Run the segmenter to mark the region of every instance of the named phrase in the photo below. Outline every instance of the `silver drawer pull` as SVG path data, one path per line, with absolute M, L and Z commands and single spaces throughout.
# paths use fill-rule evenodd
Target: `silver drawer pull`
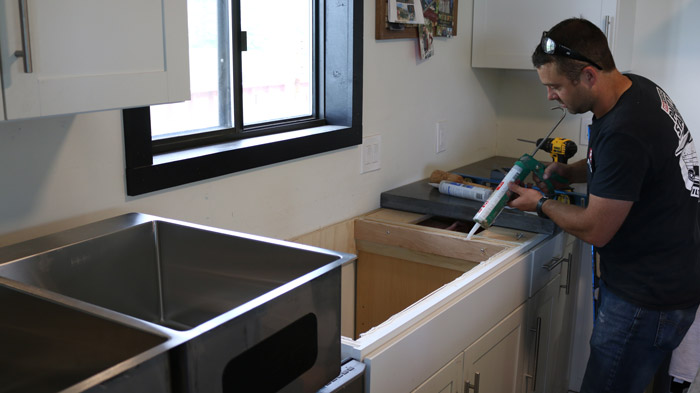
M 29 15 L 28 11 L 27 0 L 19 0 L 20 25 L 22 37 L 22 50 L 18 50 L 13 53 L 17 58 L 22 57 L 24 60 L 24 69 L 25 73 L 33 73 L 33 67 L 31 51 L 31 46 L 29 22 Z
M 567 278 L 566 285 L 560 285 L 560 288 L 565 288 L 565 291 L 566 295 L 569 295 L 570 291 L 572 265 L 570 262 L 567 267 Z M 568 262 L 572 261 L 572 257 L 573 257 L 572 253 L 569 253 L 568 257 L 569 258 L 565 261 Z
M 525 377 L 532 379 L 532 391 L 536 391 L 537 374 L 538 370 L 539 358 L 540 346 L 542 326 L 542 320 L 540 316 L 536 320 L 536 327 L 533 329 L 529 329 L 535 333 L 535 340 L 534 363 L 534 371 L 532 375 L 526 373 Z
M 558 258 L 555 257 L 550 260 L 547 264 L 542 265 L 542 269 L 543 268 L 547 270 L 550 271 L 557 267 L 557 266 L 563 262 L 569 262 L 569 259 L 563 256 Z
M 471 384 L 469 380 L 465 381 L 464 388 L 464 393 L 469 393 L 469 389 L 474 389 L 474 393 L 479 393 L 480 376 L 480 372 L 475 372 L 474 379 L 474 384 Z

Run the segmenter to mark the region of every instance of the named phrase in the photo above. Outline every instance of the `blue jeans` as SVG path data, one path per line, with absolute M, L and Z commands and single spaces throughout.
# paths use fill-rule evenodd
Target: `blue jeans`
M 642 393 L 650 382 L 662 362 L 680 343 L 694 320 L 698 305 L 683 310 L 659 311 L 646 309 L 627 302 L 609 291 L 601 281 L 600 290 L 601 302 L 590 342 L 591 351 L 580 393 Z

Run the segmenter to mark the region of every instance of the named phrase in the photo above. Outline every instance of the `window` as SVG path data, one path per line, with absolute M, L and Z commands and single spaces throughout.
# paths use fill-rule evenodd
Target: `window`
M 281 0 L 270 2 L 255 0 L 188 0 L 192 100 L 182 103 L 123 110 L 127 195 L 137 195 L 235 172 L 361 144 L 362 0 Z

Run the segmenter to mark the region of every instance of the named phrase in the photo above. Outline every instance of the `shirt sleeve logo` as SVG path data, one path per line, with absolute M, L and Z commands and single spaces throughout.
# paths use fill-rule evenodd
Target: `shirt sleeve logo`
M 660 98 L 661 109 L 669 116 L 674 125 L 674 130 L 678 139 L 678 146 L 674 154 L 679 158 L 679 165 L 686 189 L 690 191 L 691 196 L 696 198 L 700 197 L 700 181 L 698 161 L 693 139 L 687 127 L 675 105 L 671 99 L 661 88 L 657 87 L 657 91 Z

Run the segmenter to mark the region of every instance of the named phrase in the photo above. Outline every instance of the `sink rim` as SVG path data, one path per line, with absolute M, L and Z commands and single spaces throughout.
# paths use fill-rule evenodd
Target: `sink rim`
M 0 266 L 18 263 L 30 258 L 56 250 L 102 237 L 141 225 L 162 222 L 210 232 L 322 254 L 336 258 L 327 263 L 256 297 L 198 325 L 186 330 L 177 330 L 66 295 L 16 280 L 0 274 L 0 283 L 34 295 L 109 318 L 115 318 L 123 322 L 139 325 L 143 328 L 152 329 L 166 336 L 175 338 L 184 336 L 190 339 L 212 329 L 257 307 L 332 270 L 348 263 L 355 259 L 355 255 L 257 235 L 228 230 L 140 213 L 128 213 L 90 223 L 0 248 Z

